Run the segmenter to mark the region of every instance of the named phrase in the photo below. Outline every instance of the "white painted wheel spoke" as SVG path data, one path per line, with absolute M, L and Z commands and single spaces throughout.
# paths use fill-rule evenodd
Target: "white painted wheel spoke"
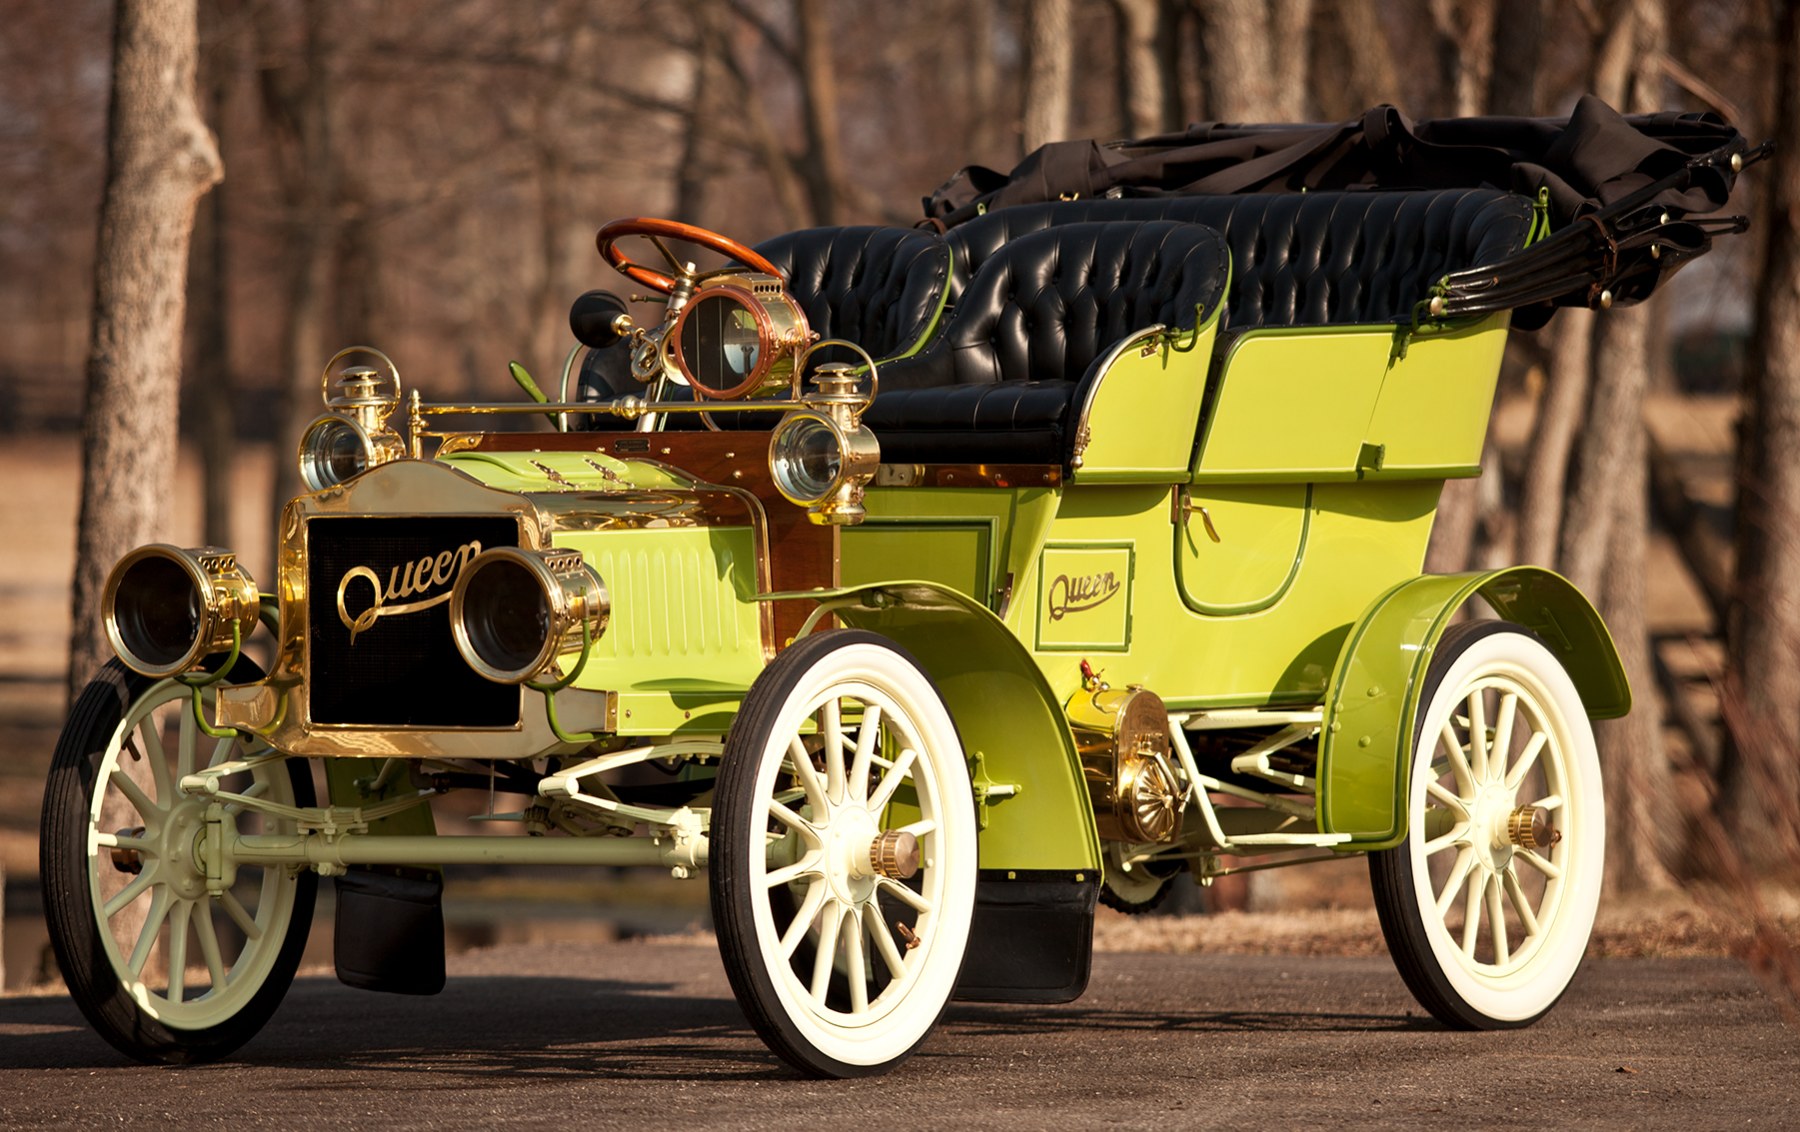
M 846 973 L 851 999 L 850 1005 L 852 1013 L 862 1013 L 868 1010 L 868 983 L 865 950 L 867 944 L 863 927 L 862 909 L 854 906 L 848 910 L 849 930 L 844 933 L 846 956 Z
M 216 993 L 224 989 L 227 977 L 217 935 L 213 924 L 210 906 L 203 904 L 194 920 L 196 934 L 207 969 L 212 992 Z
M 932 911 L 932 903 L 927 898 L 894 879 L 883 876 L 877 879 L 877 891 L 887 892 L 921 914 Z
M 1469 816 L 1468 803 L 1453 793 L 1436 781 L 1427 782 L 1426 790 L 1429 795 L 1447 808 L 1455 812 L 1465 822 Z
M 770 815 L 796 831 L 804 838 L 816 845 L 820 840 L 820 834 L 807 819 L 787 806 L 771 798 L 767 808 Z
M 820 924 L 820 931 L 809 990 L 814 1001 L 820 1005 L 824 1005 L 834 967 L 840 930 L 844 914 L 843 908 L 833 900 L 825 909 Z
M 178 739 L 178 748 L 176 781 L 194 772 L 197 749 L 200 734 L 190 711 L 183 714 Z
M 1426 842 L 1423 848 L 1424 855 L 1429 858 L 1443 851 L 1467 842 L 1470 827 L 1468 821 L 1459 822 L 1449 831 Z
M 821 878 L 809 887 L 795 915 L 779 941 L 784 958 L 791 960 L 795 950 L 819 915 L 821 909 L 829 893 L 829 884 Z
M 127 849 L 149 856 L 155 857 L 155 845 L 150 839 L 143 837 L 106 833 L 96 833 L 95 840 L 97 847 L 107 849 Z
M 927 818 L 904 825 L 898 828 L 897 832 L 911 834 L 916 838 L 922 840 L 937 829 L 937 821 Z
M 173 792 L 168 770 L 167 759 L 158 724 L 157 712 L 149 712 L 143 719 L 136 730 L 142 741 L 144 760 L 148 762 L 159 798 L 169 799 Z
M 1547 743 L 1549 737 L 1546 732 L 1534 732 L 1517 760 L 1507 774 L 1506 786 L 1516 793 Z
M 820 864 L 823 858 L 822 850 L 814 850 L 792 864 L 777 869 L 766 874 L 765 883 L 770 889 L 787 884 L 803 876 L 810 874 L 822 875 Z
M 155 862 L 148 862 L 140 873 L 136 876 L 122 889 L 108 900 L 101 910 L 103 919 L 109 921 L 140 896 L 156 881 L 157 866 Z
M 1444 887 L 1437 900 L 1436 909 L 1440 920 L 1447 916 L 1450 908 L 1476 864 L 1476 858 L 1473 850 L 1465 846 L 1460 850 Z
M 821 780 L 801 739 L 797 736 L 790 741 L 788 763 L 815 812 L 823 814 L 828 804 L 825 785 Z
M 248 940 L 253 941 L 260 939 L 263 933 L 261 927 L 232 892 L 224 892 L 219 898 L 222 907 L 230 918 Z M 273 882 L 269 874 L 274 870 L 265 870 L 264 889 Z
M 1560 809 L 1564 804 L 1564 798 L 1559 794 L 1552 794 L 1544 797 L 1531 804 L 1539 808 L 1550 811 Z
M 848 789 L 851 800 L 859 800 L 868 798 L 872 754 L 875 743 L 880 733 L 881 707 L 875 703 L 865 706 L 860 724 L 853 758 L 849 773 Z
M 1515 871 L 1510 867 L 1503 873 L 1503 881 L 1507 897 L 1518 915 L 1527 938 L 1536 937 L 1540 932 L 1539 923 Z
M 1507 763 L 1515 717 L 1518 707 L 1518 694 L 1507 691 L 1502 697 L 1496 721 L 1494 739 L 1489 755 L 1489 776 L 1496 779 L 1504 779 L 1507 773 Z
M 1466 957 L 1473 961 L 1477 942 L 1482 905 L 1488 878 L 1483 874 L 1478 883 L 1468 885 L 1464 905 L 1464 921 L 1461 944 L 1462 950 Z
M 192 904 L 185 900 L 176 900 L 169 919 L 170 937 L 167 949 L 168 967 L 168 983 L 167 996 L 172 1003 L 180 1003 L 184 997 L 186 976 L 187 944 L 193 908 Z
M 897 789 L 910 776 L 912 767 L 917 757 L 917 751 L 909 747 L 902 751 L 899 757 L 883 776 L 876 789 L 869 799 L 869 809 L 877 815 L 888 805 Z
M 1529 849 L 1520 849 L 1515 854 L 1516 858 L 1522 859 L 1537 869 L 1550 879 L 1560 879 L 1563 875 L 1563 870 L 1552 862 Z
M 226 737 L 218 740 L 215 744 L 207 762 L 207 770 L 231 759 L 237 741 L 235 737 Z
M 891 930 L 885 922 L 878 903 L 873 894 L 867 906 L 865 924 L 878 952 L 893 978 L 898 979 L 904 976 L 904 959 L 892 937 Z
M 1473 794 L 1475 787 L 1475 779 L 1467 758 L 1464 747 L 1451 722 L 1446 721 L 1441 729 L 1440 738 L 1440 746 L 1446 751 L 1460 790 Z
M 1501 884 L 1498 876 L 1490 877 L 1486 889 L 1486 903 L 1491 935 L 1495 954 L 1494 963 L 1498 966 L 1505 966 L 1510 958 L 1510 950 L 1502 901 Z
M 143 788 L 122 769 L 114 769 L 109 779 L 113 786 L 121 792 L 143 818 L 148 819 L 157 816 L 161 810 L 152 799 L 144 792 Z
M 1469 747 L 1471 767 L 1478 780 L 1485 781 L 1490 777 L 1485 695 L 1482 689 L 1477 688 L 1469 696 L 1467 701 L 1469 725 Z
M 820 710 L 820 725 L 826 773 L 826 789 L 828 797 L 833 801 L 840 801 L 844 795 L 846 773 L 845 768 L 841 705 L 835 696 L 825 701 Z
M 169 889 L 159 886 L 152 897 L 152 902 L 139 938 L 127 962 L 127 969 L 132 979 L 139 979 L 160 931 L 169 913 Z

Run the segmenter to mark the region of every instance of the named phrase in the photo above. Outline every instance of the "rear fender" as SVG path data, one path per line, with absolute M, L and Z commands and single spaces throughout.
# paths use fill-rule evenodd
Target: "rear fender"
M 1614 643 L 1597 610 L 1573 584 L 1552 571 L 1527 565 L 1487 572 L 1421 576 L 1394 587 L 1375 600 L 1353 628 L 1341 652 L 1328 689 L 1320 742 L 1318 815 L 1321 832 L 1351 834 L 1351 841 L 1339 848 L 1365 850 L 1392 848 L 1406 836 L 1404 796 L 1411 771 L 1415 720 L 1424 681 L 1439 642 L 1457 612 L 1478 595 L 1501 617 L 1533 630 L 1568 671 L 1592 719 L 1623 717 L 1631 707 L 1631 692 Z

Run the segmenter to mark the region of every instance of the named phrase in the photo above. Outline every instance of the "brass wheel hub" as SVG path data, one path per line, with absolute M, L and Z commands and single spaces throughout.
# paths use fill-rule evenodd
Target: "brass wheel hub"
M 916 836 L 908 832 L 889 830 L 881 833 L 871 841 L 869 854 L 871 867 L 879 875 L 898 880 L 910 879 L 918 872 L 920 861 L 919 845 Z
M 1511 811 L 1507 821 L 1507 838 L 1512 845 L 1527 849 L 1544 849 L 1556 844 L 1562 837 L 1561 831 L 1553 827 L 1550 812 L 1540 807 L 1523 806 Z

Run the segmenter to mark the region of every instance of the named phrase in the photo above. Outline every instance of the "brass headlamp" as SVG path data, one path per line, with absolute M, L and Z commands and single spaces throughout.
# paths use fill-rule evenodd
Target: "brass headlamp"
M 488 550 L 474 557 L 460 573 L 450 600 L 450 621 L 455 644 L 469 666 L 486 679 L 503 684 L 524 684 L 546 675 L 561 655 L 587 648 L 605 632 L 610 616 L 610 598 L 604 582 L 576 550 L 563 548 L 535 550 L 501 547 Z
M 772 480 L 785 499 L 807 508 L 810 521 L 823 525 L 850 525 L 863 521 L 863 494 L 880 463 L 880 447 L 874 433 L 861 423 L 861 416 L 875 396 L 875 367 L 870 361 L 871 389 L 861 393 L 854 369 L 843 362 L 820 365 L 814 375 L 814 389 L 801 398 L 804 408 L 790 412 L 777 426 L 771 437 L 769 458 Z M 818 346 L 845 344 L 829 339 Z
M 384 353 L 371 347 L 353 346 L 339 352 L 327 364 L 322 377 L 323 397 L 330 412 L 314 420 L 303 433 L 298 452 L 300 478 L 311 492 L 333 487 L 373 466 L 403 458 L 407 446 L 387 422 L 401 401 L 401 387 L 396 365 Z M 384 389 L 382 369 L 364 365 L 350 366 L 334 371 L 340 360 L 363 353 L 382 363 L 387 381 Z
M 238 564 L 233 553 L 218 547 L 182 548 L 155 543 L 130 552 L 115 565 L 103 588 L 102 609 L 106 636 L 120 659 L 135 672 L 158 678 L 181 674 L 199 666 L 208 656 L 229 652 L 253 631 L 259 615 L 259 592 L 256 583 Z

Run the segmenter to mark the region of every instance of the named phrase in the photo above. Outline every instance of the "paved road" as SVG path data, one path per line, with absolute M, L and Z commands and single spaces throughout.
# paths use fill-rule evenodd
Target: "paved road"
M 960 1005 L 919 1055 L 888 1079 L 836 1083 L 798 1080 L 765 1053 L 741 1020 L 710 947 L 631 944 L 506 946 L 453 959 L 451 986 L 437 999 L 402 999 L 350 991 L 326 975 L 301 979 L 273 1023 L 231 1063 L 172 1071 L 127 1064 L 86 1030 L 66 998 L 0 998 L 0 1128 L 148 1123 L 186 1128 L 353 1126 L 383 1129 L 553 1126 L 877 1128 L 905 1131 L 981 1125 L 1024 1128 L 1249 1126 L 1590 1128 L 1800 1126 L 1800 1033 L 1786 1027 L 1739 964 L 1717 960 L 1593 961 L 1557 1010 L 1534 1029 L 1500 1034 L 1450 1034 L 1421 1017 L 1385 960 L 1103 955 L 1084 1000 L 1059 1008 Z

